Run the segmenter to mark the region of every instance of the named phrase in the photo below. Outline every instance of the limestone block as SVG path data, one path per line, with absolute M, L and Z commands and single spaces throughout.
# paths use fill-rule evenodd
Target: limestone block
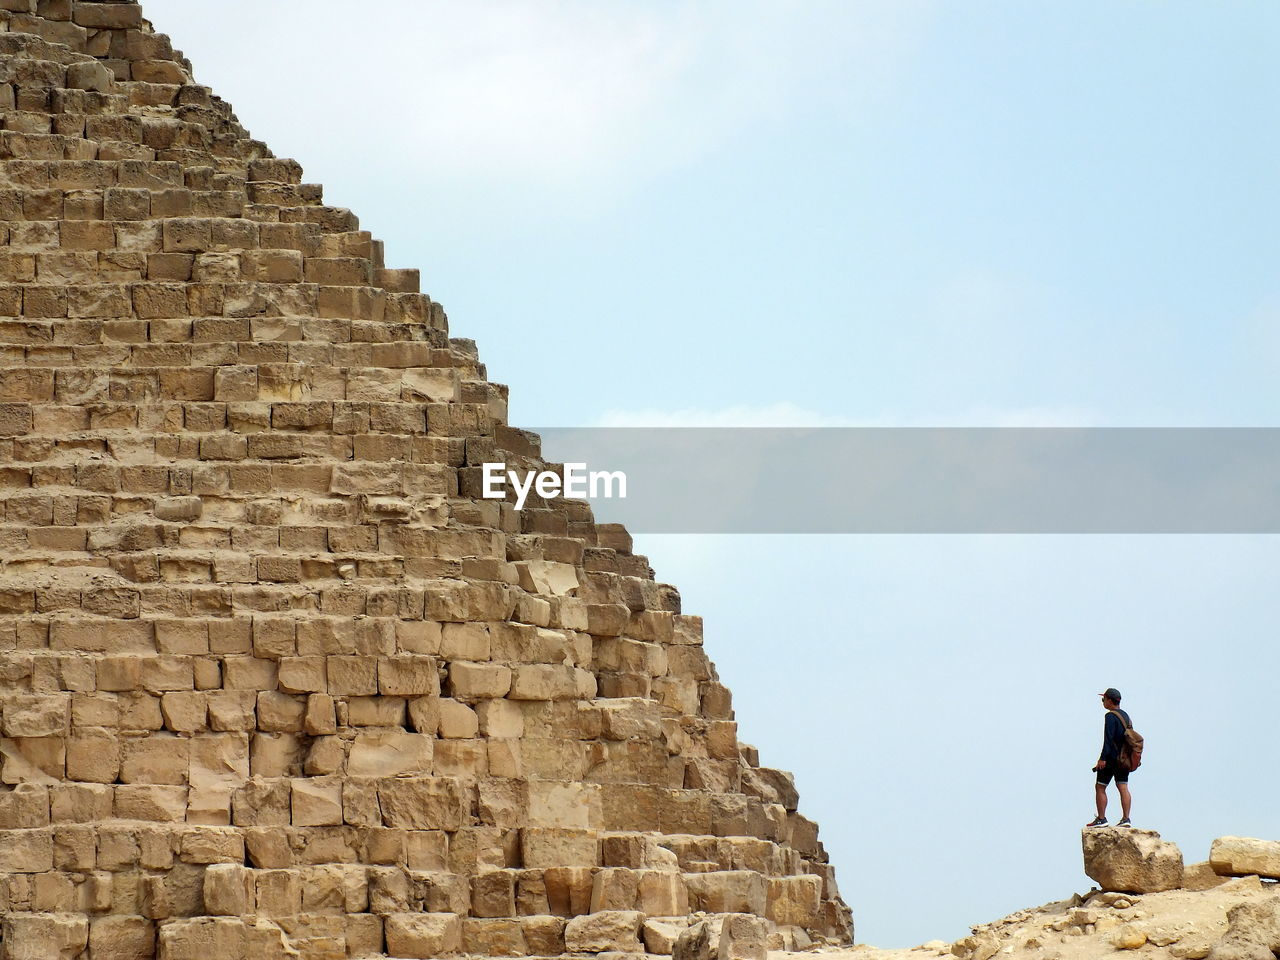
M 511 668 L 500 664 L 457 661 L 450 664 L 448 672 L 450 695 L 456 699 L 469 701 L 505 697 L 511 686 L 512 680 Z
M 401 727 L 405 726 L 406 702 L 403 698 L 380 696 L 352 697 L 347 700 L 347 717 L 344 725 L 356 726 Z M 343 723 L 340 713 L 338 722 Z
M 9 873 L 42 873 L 53 869 L 53 858 L 54 852 L 52 831 L 47 829 L 9 830 L 0 831 L 0 874 Z
M 120 819 L 162 822 L 180 822 L 185 820 L 188 800 L 188 788 L 184 786 L 143 784 L 123 784 L 115 787 L 115 816 Z
M 286 693 L 324 693 L 327 687 L 325 658 L 317 656 L 285 657 L 279 661 L 278 674 L 278 682 L 280 690 Z
M 241 864 L 227 863 L 216 863 L 207 868 L 204 875 L 203 892 L 205 912 L 211 915 L 240 916 L 255 912 L 256 908 L 253 873 Z
M 112 816 L 114 794 L 113 788 L 107 784 L 87 783 L 62 783 L 50 788 L 51 818 L 54 823 L 86 823 L 108 819 Z
M 294 916 L 301 912 L 302 894 L 300 875 L 297 871 L 286 869 L 259 870 L 254 876 L 255 884 L 254 897 L 258 914 L 269 917 L 281 917 Z
M 303 746 L 298 737 L 289 733 L 261 733 L 254 735 L 250 743 L 250 771 L 253 776 L 276 777 L 296 775 L 301 769 L 304 758 L 303 753 Z
M 1099 884 L 1103 890 L 1148 893 L 1177 889 L 1182 882 L 1183 862 L 1181 851 L 1175 844 L 1160 839 L 1156 831 L 1105 827 L 1101 828 L 1085 828 L 1082 833 L 1085 873 Z
M 170 735 L 157 734 L 152 736 L 126 739 L 122 744 L 121 781 L 125 783 L 158 783 L 179 785 L 187 783 L 189 764 L 189 740 Z
M 778 925 L 792 925 L 810 929 L 817 927 L 822 900 L 822 878 L 812 875 L 773 877 L 768 879 L 768 918 Z
M 693 919 L 689 917 L 652 917 L 645 920 L 642 929 L 642 936 L 647 954 L 672 955 L 677 938 L 688 928 Z
M 591 830 L 539 827 L 529 827 L 521 831 L 521 843 L 522 861 L 527 868 L 539 868 L 563 866 L 597 866 L 599 859 L 599 845 L 597 832 Z
M 622 699 L 603 701 L 599 704 L 602 718 L 602 733 L 605 738 L 619 741 L 632 739 L 657 740 L 661 734 L 661 709 L 658 703 L 646 698 L 622 698 Z
M 306 704 L 302 698 L 277 691 L 263 691 L 258 693 L 256 709 L 258 729 L 265 731 L 298 733 L 302 731 Z
M 438 830 L 410 830 L 403 833 L 403 854 L 404 860 L 410 870 L 446 872 L 449 868 L 449 849 L 448 834 Z
M 203 917 L 168 920 L 160 924 L 158 960 L 207 960 L 249 956 L 245 951 L 245 924 L 240 919 Z
M 478 782 L 477 789 L 478 799 L 477 808 L 481 821 L 503 828 L 511 828 L 527 823 L 527 798 L 528 782 L 509 779 L 489 779 Z
M 283 869 L 294 863 L 294 857 L 287 833 L 276 827 L 249 827 L 244 832 L 246 848 L 247 862 L 254 867 L 260 869 Z
M 427 656 L 400 656 L 377 661 L 377 688 L 374 692 L 389 696 L 403 696 L 410 697 L 439 695 L 439 675 L 435 658 Z
M 70 64 L 67 69 L 67 89 L 107 92 L 112 88 L 114 78 L 112 72 L 101 63 L 95 61 Z
M 571 564 L 540 560 L 517 562 L 515 565 L 521 588 L 531 593 L 546 596 L 571 596 L 578 590 L 579 584 L 575 567 Z
M 468 826 L 460 829 L 453 834 L 450 840 L 448 855 L 449 869 L 458 875 L 473 875 L 512 866 L 519 861 L 518 831 L 486 826 Z
M 659 845 L 655 838 L 646 834 L 628 832 L 603 835 L 601 839 L 602 865 L 609 867 L 625 867 L 637 870 L 644 869 L 678 872 L 680 868 L 680 859 L 676 853 Z M 707 860 L 704 855 L 696 859 Z
M 415 829 L 437 829 L 456 831 L 469 821 L 470 797 L 462 782 L 452 778 L 434 777 L 406 778 L 379 781 L 378 794 L 385 826 Z
M 365 913 L 358 913 L 345 916 L 345 939 L 349 956 L 356 957 L 375 956 L 383 951 L 384 939 L 383 918 Z
M 767 960 L 768 924 L 758 916 L 738 913 L 709 919 L 693 924 L 678 936 L 672 952 L 673 960 Z
M 155 956 L 155 925 L 146 917 L 125 915 L 110 915 L 92 918 L 89 933 L 90 955 L 96 960 L 149 960 Z
M 573 668 L 565 665 L 541 664 L 521 664 L 516 667 L 510 691 L 507 695 L 514 700 L 557 700 L 574 699 L 577 695 L 577 682 Z
M 189 734 L 197 732 L 205 728 L 207 719 L 207 694 L 195 691 L 174 691 L 164 693 L 161 699 L 161 711 L 166 729 L 174 732 Z
M 190 742 L 188 778 L 191 790 L 189 797 L 188 818 L 192 823 L 225 824 L 230 822 L 230 801 L 234 790 L 248 778 L 250 770 L 249 745 L 248 736 L 242 733 L 223 733 L 192 737 Z
M 307 914 L 335 914 L 365 910 L 368 905 L 368 895 L 367 880 L 361 867 L 346 865 L 323 865 L 306 871 L 302 885 L 302 911 Z M 333 936 L 341 936 L 341 930 L 334 929 Z M 334 918 L 334 922 L 341 926 L 341 918 Z
M 209 725 L 212 730 L 223 732 L 255 730 L 256 724 L 256 696 L 252 690 L 215 690 L 208 693 L 207 698 Z
M 284 779 L 251 778 L 234 788 L 231 798 L 232 810 L 232 821 L 238 826 L 288 826 L 291 821 L 291 781 Z
M 638 899 L 635 907 L 648 916 L 674 916 L 690 913 L 690 901 L 687 886 L 682 876 L 676 872 L 653 870 L 638 871 Z
M 530 952 L 525 939 L 523 923 L 516 919 L 494 919 L 464 918 L 462 922 L 462 948 L 469 956 L 503 957 L 518 957 L 526 955 Z
M 530 781 L 528 785 L 528 821 L 529 826 L 585 829 L 599 829 L 602 825 L 601 787 L 597 784 L 550 780 L 540 781 Z
M 526 951 L 529 955 L 544 956 L 557 956 L 565 952 L 564 933 L 566 922 L 563 918 L 543 915 L 521 917 L 519 921 Z
M 486 624 L 477 622 L 466 622 L 463 617 L 464 622 L 448 622 L 443 624 L 440 643 L 440 656 L 449 661 L 486 661 L 490 659 L 491 642 L 489 629 Z
M 313 736 L 331 735 L 337 733 L 336 704 L 333 698 L 326 694 L 317 693 L 310 695 L 307 699 L 306 711 L 304 717 L 303 729 L 306 734 Z
M 606 911 L 574 917 L 565 926 L 565 947 L 568 952 L 585 952 L 596 953 L 608 951 L 618 951 L 626 953 L 641 953 L 640 930 L 645 916 L 637 911 Z
M 3 704 L 3 716 L 4 736 L 12 738 L 26 738 L 64 736 L 69 731 L 70 717 L 70 693 L 44 695 L 6 694 Z
M 236 828 L 220 826 L 191 826 L 182 830 L 178 837 L 177 850 L 183 862 L 196 864 L 243 863 L 245 858 L 243 834 Z
M 438 702 L 439 734 L 443 738 L 470 739 L 476 737 L 479 730 L 479 720 L 474 708 L 453 699 L 443 698 Z
M 0 780 L 7 784 L 31 783 L 51 785 L 63 779 L 65 771 L 66 741 L 59 737 L 42 737 L 38 738 L 0 739 Z
M 427 735 L 398 730 L 381 730 L 357 733 L 347 761 L 347 775 L 353 777 L 396 777 L 408 775 L 426 775 L 431 773 L 433 739 Z
M 375 828 L 381 828 L 382 824 L 381 812 L 378 803 L 376 781 L 368 779 L 347 777 L 344 781 L 343 794 L 343 815 L 345 823 L 352 826 Z
M 711 913 L 745 913 L 764 915 L 767 904 L 767 884 L 765 878 L 753 871 L 740 870 L 684 874 L 690 899 L 693 909 Z
M 400 621 L 395 626 L 397 648 L 400 652 L 427 655 L 437 655 L 441 653 L 442 625 L 432 621 Z
M 471 914 L 476 917 L 489 918 L 514 917 L 516 913 L 516 891 L 518 870 L 491 870 L 472 877 L 472 897 Z
M 1280 879 L 1280 842 L 1230 836 L 1224 836 L 1214 840 L 1210 850 L 1209 862 L 1214 872 L 1222 876 L 1236 876 L 1255 875 L 1267 879 Z
M 479 732 L 485 737 L 492 739 L 512 739 L 522 737 L 525 730 L 523 713 L 517 703 L 504 699 L 482 700 L 474 705 L 479 724 Z
M 294 826 L 335 826 L 343 824 L 342 782 L 336 779 L 298 778 L 293 781 L 291 794 L 292 822 Z
M 28 829 L 48 826 L 50 822 L 50 810 L 49 787 L 30 783 L 22 783 L 7 791 L 0 791 L 0 830 Z
M 79 915 L 44 913 L 29 914 L 9 913 L 3 917 L 3 945 L 5 960 L 74 960 L 88 947 L 89 929 L 88 918 Z
M 378 694 L 378 662 L 376 658 L 352 656 L 332 656 L 327 658 L 327 672 L 328 692 L 334 696 L 373 696 Z
M 639 876 L 637 871 L 625 868 L 604 868 L 596 874 L 593 880 L 590 912 L 594 913 L 604 910 L 638 910 L 639 892 Z
M 398 958 L 434 958 L 457 954 L 461 949 L 461 922 L 457 915 L 446 913 L 421 913 L 417 914 L 391 914 L 385 918 L 386 945 L 388 956 Z
M 433 769 L 434 775 L 474 779 L 482 778 L 490 773 L 488 767 L 489 745 L 479 739 L 444 739 L 437 742 L 434 752 Z M 505 775 L 494 772 L 493 775 Z
M 559 916 L 570 917 L 589 913 L 593 882 L 594 869 L 590 867 L 549 867 L 542 872 L 549 912 Z
M 274 922 L 256 917 L 249 917 L 244 920 L 244 956 L 256 960 L 295 960 L 300 951 L 294 949 L 283 929 Z M 331 943 L 320 945 L 321 949 L 314 954 L 318 957 L 325 956 L 341 960 L 341 942 L 335 938 Z M 299 943 L 305 950 L 310 944 L 304 940 Z M 328 953 L 323 952 L 324 947 L 329 949 Z
M 336 736 L 321 736 L 314 740 L 307 754 L 303 772 L 309 776 L 321 776 L 338 773 L 342 770 L 346 760 L 346 741 Z

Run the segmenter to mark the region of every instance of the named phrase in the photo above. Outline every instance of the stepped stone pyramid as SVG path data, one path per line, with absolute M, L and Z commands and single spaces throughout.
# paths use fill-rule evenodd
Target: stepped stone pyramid
M 776 948 L 850 937 L 851 926 L 812 822 L 799 814 L 793 781 L 739 742 L 729 696 L 702 647 L 701 629 L 616 526 L 595 523 L 585 502 L 541 501 L 523 511 L 479 496 L 481 462 L 542 467 L 537 436 L 507 426 L 505 387 L 489 382 L 471 341 L 449 338 L 444 310 L 418 291 L 418 271 L 385 269 L 380 244 L 245 130 L 130 0 L 0 0 L 0 825 L 0 954 L 9 959 L 174 960 L 665 953 L 698 915 L 748 914 Z

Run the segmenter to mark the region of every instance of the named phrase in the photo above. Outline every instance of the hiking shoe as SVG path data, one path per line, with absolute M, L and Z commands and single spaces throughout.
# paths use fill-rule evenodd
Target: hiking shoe
M 1103 827 L 1108 825 L 1108 820 L 1104 817 L 1097 817 L 1085 826 L 1087 827 Z
M 1132 826 L 1131 822 L 1129 818 L 1125 817 L 1116 824 L 1117 827 L 1130 827 Z

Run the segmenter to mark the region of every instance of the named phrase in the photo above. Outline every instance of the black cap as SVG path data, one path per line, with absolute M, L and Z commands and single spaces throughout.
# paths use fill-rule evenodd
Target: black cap
M 1121 702 L 1121 694 L 1117 689 L 1108 687 L 1100 696 L 1117 703 Z

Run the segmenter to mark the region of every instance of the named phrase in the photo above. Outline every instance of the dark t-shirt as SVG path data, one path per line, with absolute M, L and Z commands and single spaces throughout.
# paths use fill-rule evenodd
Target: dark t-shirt
M 1122 749 L 1125 745 L 1125 735 L 1126 723 L 1116 716 L 1116 712 L 1122 714 L 1127 722 L 1132 725 L 1128 713 L 1118 708 L 1107 713 L 1105 717 L 1103 746 L 1100 759 L 1110 762 L 1119 759 Z

